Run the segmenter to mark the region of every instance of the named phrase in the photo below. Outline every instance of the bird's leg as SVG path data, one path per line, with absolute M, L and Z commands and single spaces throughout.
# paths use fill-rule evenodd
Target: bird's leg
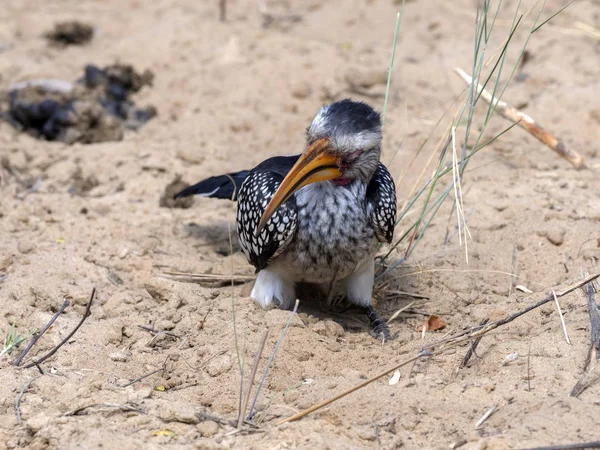
M 291 309 L 296 299 L 295 289 L 293 284 L 274 271 L 268 269 L 264 269 L 259 272 L 254 286 L 251 293 L 251 298 L 262 308 L 266 310 L 278 307 L 287 310 Z
M 370 334 L 377 339 L 383 342 L 395 339 L 396 336 L 392 335 L 389 330 L 386 324 L 379 316 L 371 305 L 367 305 L 364 309 L 370 322 L 371 328 Z

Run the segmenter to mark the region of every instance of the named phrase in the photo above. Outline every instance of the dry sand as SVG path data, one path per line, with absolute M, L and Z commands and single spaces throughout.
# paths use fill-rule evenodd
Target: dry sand
M 260 310 L 247 298 L 251 285 L 209 287 L 159 278 L 160 271 L 230 274 L 253 275 L 234 239 L 234 257 L 229 257 L 229 227 L 235 217 L 232 203 L 197 198 L 189 210 L 158 207 L 162 191 L 179 174 L 189 183 L 220 172 L 247 169 L 269 156 L 300 152 L 305 128 L 320 105 L 349 95 L 381 108 L 398 1 L 266 2 L 275 19 L 266 25 L 254 2 L 228 1 L 227 22 L 220 22 L 216 0 L 6 2 L 0 10 L 0 90 L 18 81 L 39 78 L 76 79 L 87 62 L 103 66 L 118 61 L 155 72 L 154 86 L 137 93 L 136 102 L 156 105 L 159 115 L 137 132 L 128 131 L 120 142 L 73 146 L 37 140 L 0 121 L 0 154 L 25 183 L 42 177 L 38 191 L 18 199 L 24 186 L 4 168 L 0 186 L 0 264 L 1 335 L 16 316 L 19 333 L 42 328 L 69 294 L 73 303 L 34 348 L 30 356 L 39 356 L 56 344 L 79 322 L 93 286 L 98 297 L 85 324 L 43 367 L 47 374 L 34 380 L 20 400 L 22 424 L 17 423 L 14 402 L 26 383 L 38 375 L 37 369 L 15 369 L 9 364 L 18 351 L 0 361 L 0 448 L 398 448 L 443 448 L 464 441 L 463 449 L 503 449 L 598 439 L 600 384 L 594 383 L 576 399 L 568 394 L 582 374 L 590 345 L 589 319 L 581 290 L 560 299 L 572 345 L 566 344 L 555 305 L 547 304 L 484 338 L 468 368 L 458 369 L 467 347 L 403 368 L 398 384 L 388 385 L 389 376 L 295 423 L 275 427 L 275 422 L 364 380 L 396 361 L 412 356 L 423 345 L 486 319 L 497 319 L 579 279 L 582 270 L 600 272 L 600 181 L 596 170 L 577 171 L 521 129 L 514 129 L 472 160 L 464 179 L 464 201 L 471 233 L 468 265 L 457 236 L 445 243 L 452 204 L 446 203 L 411 258 L 394 273 L 396 290 L 420 294 L 428 299 L 400 295 L 377 306 L 385 318 L 414 300 L 412 310 L 391 324 L 400 338 L 383 346 L 368 336 L 364 316 L 352 310 L 336 316 L 302 304 L 267 376 L 257 408 L 265 411 L 260 431 L 227 435 L 233 429 L 205 417 L 236 418 L 239 395 L 239 373 L 232 326 L 232 295 L 235 300 L 240 347 L 250 364 L 265 326 L 270 328 L 260 374 L 289 312 Z M 475 1 L 431 2 L 407 1 L 397 55 L 384 141 L 384 159 L 397 179 L 450 102 L 465 87 L 451 69 L 471 66 Z M 577 29 L 579 21 L 599 29 L 599 3 L 579 0 L 532 38 L 523 81 L 512 83 L 504 98 L 533 116 L 597 166 L 600 120 L 599 36 Z M 94 24 L 97 32 L 88 46 L 49 47 L 42 34 L 57 22 L 74 19 Z M 404 200 L 431 151 L 433 142 L 398 186 L 399 199 Z M 507 35 L 515 2 L 505 2 L 491 49 Z M 449 327 L 422 337 L 415 329 L 430 314 L 440 315 Z M 88 404 L 132 404 L 144 413 L 107 407 L 88 408 L 77 415 L 64 415 Z M 509 289 L 514 247 L 516 283 L 530 288 L 533 295 Z M 119 385 L 164 366 L 165 370 L 124 389 Z M 477 430 L 474 424 L 494 405 L 498 410 Z M 508 123 L 496 116 L 487 134 L 500 131 Z M 565 5 L 561 0 L 549 0 L 544 17 Z M 155 337 L 139 325 L 173 332 Z M 521 43 L 525 28 L 516 34 Z

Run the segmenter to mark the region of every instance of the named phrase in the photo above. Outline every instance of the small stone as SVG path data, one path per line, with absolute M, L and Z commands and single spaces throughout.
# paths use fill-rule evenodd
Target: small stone
M 211 437 L 217 434 L 219 430 L 219 427 L 217 423 L 213 421 L 206 421 L 202 422 L 197 425 L 197 429 L 200 433 L 202 437 Z
M 43 428 L 48 425 L 50 417 L 46 412 L 41 412 L 26 420 L 25 424 L 29 430 L 31 430 L 35 434 Z
M 291 88 L 291 92 L 292 96 L 298 99 L 302 99 L 306 98 L 311 95 L 312 91 L 311 85 L 305 81 L 301 81 L 294 84 Z
M 117 351 L 110 354 L 109 353 L 109 358 L 114 361 L 119 362 L 126 362 L 130 359 L 131 355 L 131 352 L 130 352 Z
M 201 164 L 205 159 L 205 154 L 201 152 L 196 148 L 192 147 L 183 147 L 177 151 L 177 157 L 186 162 L 190 164 Z
M 171 281 L 161 278 L 155 277 L 145 283 L 144 286 L 147 292 L 156 300 L 160 302 L 168 302 L 170 298 L 173 294 L 174 285 L 175 283 Z
M 547 232 L 546 237 L 553 245 L 559 246 L 563 244 L 566 232 L 565 228 L 559 225 L 555 225 Z
M 177 422 L 189 424 L 198 424 L 200 421 L 199 417 L 193 405 L 182 402 L 177 402 L 175 403 L 171 403 L 159 409 L 158 414 L 160 418 L 166 422 Z
M 375 69 L 363 70 L 365 69 L 349 69 L 344 78 L 347 83 L 351 86 L 365 88 L 369 88 L 378 84 L 386 84 L 388 74 L 387 70 Z
M 127 399 L 129 403 L 135 403 L 139 402 L 144 399 L 151 398 L 153 391 L 153 386 L 149 384 L 141 382 L 143 383 L 137 383 L 127 388 L 128 390 L 128 395 Z
M 366 427 L 361 427 L 357 429 L 357 431 L 358 437 L 364 440 L 370 441 L 374 441 L 377 439 L 377 435 L 374 427 L 370 427 L 364 426 Z
M 231 369 L 232 365 L 232 361 L 230 355 L 222 355 L 217 357 L 210 361 L 207 367 L 207 372 L 211 377 L 215 377 L 227 372 Z
M 317 323 L 312 327 L 313 331 L 320 335 L 328 337 L 332 337 L 337 338 L 343 336 L 345 332 L 342 326 L 336 322 L 329 320 L 325 320 Z
M 34 248 L 34 244 L 33 241 L 29 240 L 23 240 L 18 243 L 18 251 L 23 254 L 27 254 L 31 252 Z

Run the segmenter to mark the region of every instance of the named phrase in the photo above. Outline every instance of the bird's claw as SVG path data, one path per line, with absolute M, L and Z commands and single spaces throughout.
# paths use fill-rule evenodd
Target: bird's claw
M 382 342 L 393 340 L 397 338 L 397 335 L 391 333 L 385 322 L 381 319 L 375 311 L 371 305 L 366 308 L 366 313 L 370 321 L 371 327 L 370 335 L 375 338 Z
M 399 336 L 396 334 L 392 334 L 386 324 L 382 322 L 376 326 L 372 326 L 370 333 L 371 336 L 383 343 L 387 341 L 395 340 Z

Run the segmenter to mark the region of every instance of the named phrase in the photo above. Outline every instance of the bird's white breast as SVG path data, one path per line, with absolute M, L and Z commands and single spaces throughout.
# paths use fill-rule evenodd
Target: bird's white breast
M 369 259 L 373 259 L 377 243 L 374 231 L 368 220 L 365 197 L 367 187 L 358 180 L 347 186 L 339 186 L 327 181 L 309 185 L 301 189 L 295 194 L 298 211 L 298 226 L 295 238 L 292 243 L 275 262 L 273 268 L 289 279 L 295 282 L 326 283 L 343 279 L 355 272 Z

